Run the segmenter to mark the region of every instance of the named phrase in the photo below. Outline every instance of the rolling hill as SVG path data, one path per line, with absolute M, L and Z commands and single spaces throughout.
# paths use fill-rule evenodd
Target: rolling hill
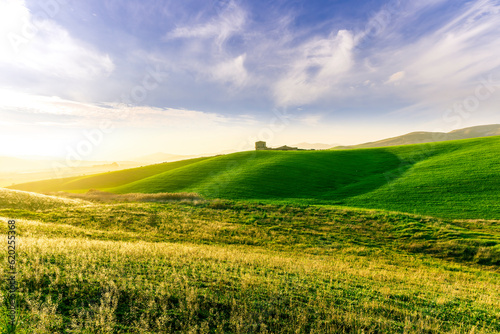
M 241 152 L 217 157 L 193 159 L 83 177 L 22 184 L 11 187 L 16 189 L 41 192 L 59 191 L 82 192 L 92 188 L 117 193 L 195 192 L 209 198 L 214 198 L 301 202 L 313 204 L 330 204 L 382 209 L 455 218 L 483 218 L 500 219 L 500 206 L 497 199 L 500 189 L 500 159 L 498 155 L 500 136 L 493 137 L 423 144 L 364 149 L 319 151 L 261 151 Z
M 477 138 L 500 135 L 500 124 L 493 124 L 491 125 L 486 125 L 470 127 L 451 131 L 447 133 L 441 132 L 413 132 L 401 136 L 393 137 L 373 142 L 371 142 L 349 146 L 336 146 L 331 149 L 346 149 L 363 148 L 382 147 L 403 145 L 427 143 L 454 140 Z
M 106 173 L 102 173 L 85 176 L 80 176 L 57 179 L 46 180 L 26 183 L 15 185 L 9 188 L 28 191 L 39 192 L 65 191 L 72 192 L 85 192 L 91 189 L 98 189 L 114 187 L 146 178 L 193 163 L 199 162 L 207 158 L 197 158 L 195 159 L 185 160 L 176 162 L 156 164 L 147 166 L 128 169 Z

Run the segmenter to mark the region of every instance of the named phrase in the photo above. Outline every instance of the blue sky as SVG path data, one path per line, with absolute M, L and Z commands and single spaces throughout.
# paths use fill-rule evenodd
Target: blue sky
M 83 146 L 79 155 L 86 159 L 123 159 L 159 151 L 186 154 L 251 149 L 254 140 L 263 139 L 274 145 L 314 142 L 352 144 L 393 136 L 412 131 L 445 131 L 468 126 L 500 122 L 500 1 L 488 0 L 464 1 L 433 0 L 411 1 L 169 1 L 139 1 L 3 0 L 0 6 L 0 128 L 0 155 L 46 155 L 63 157 Z M 113 129 L 105 133 L 99 130 L 104 121 Z M 99 139 L 89 143 L 89 132 Z

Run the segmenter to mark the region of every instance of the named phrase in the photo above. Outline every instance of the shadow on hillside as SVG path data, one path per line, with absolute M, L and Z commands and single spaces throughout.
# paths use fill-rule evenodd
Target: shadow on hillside
M 371 192 L 379 188 L 390 184 L 402 176 L 413 166 L 416 161 L 410 162 L 402 159 L 399 156 L 384 149 L 380 149 L 375 151 L 360 162 L 360 166 L 365 172 L 360 172 L 358 176 L 334 190 L 325 194 L 326 195 L 322 198 L 337 201 L 340 205 L 344 199 L 361 195 Z
M 335 201 L 341 202 L 345 198 L 356 196 L 372 191 L 402 176 L 413 165 L 394 154 L 382 148 L 380 149 L 340 151 L 330 151 L 282 153 L 270 163 L 253 164 L 234 178 L 228 175 L 225 180 L 218 183 L 218 188 L 212 185 L 212 189 L 217 189 L 216 193 L 211 192 L 209 188 L 200 189 L 200 193 L 209 197 L 215 197 L 233 199 L 307 199 Z
M 412 163 L 402 160 L 394 154 L 388 153 L 390 156 L 390 160 L 385 160 L 387 161 L 384 165 L 386 169 L 360 179 L 355 182 L 348 184 L 341 188 L 328 194 L 328 199 L 338 200 L 340 205 L 344 199 L 361 195 L 371 192 L 386 185 L 390 187 L 392 183 L 404 175 L 416 162 L 412 162 Z

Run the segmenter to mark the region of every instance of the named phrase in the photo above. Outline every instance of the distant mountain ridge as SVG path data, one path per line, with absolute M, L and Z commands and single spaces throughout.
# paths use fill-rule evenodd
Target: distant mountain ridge
M 500 135 L 500 124 L 492 124 L 490 125 L 485 125 L 477 126 L 454 130 L 447 133 L 441 132 L 414 132 L 399 136 L 372 142 L 369 142 L 361 144 L 348 146 L 336 146 L 331 149 L 343 149 L 366 148 L 379 147 L 394 146 L 425 143 L 434 142 L 438 142 L 452 140 L 467 139 L 485 137 Z

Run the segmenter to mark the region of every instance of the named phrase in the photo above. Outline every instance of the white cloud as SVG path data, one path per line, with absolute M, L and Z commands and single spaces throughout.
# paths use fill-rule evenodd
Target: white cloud
M 0 139 L 15 144 L 0 148 L 0 154 L 31 154 L 67 157 L 68 152 L 77 150 L 82 142 L 89 141 L 89 132 L 92 136 L 95 130 L 101 128 L 104 121 L 110 122 L 112 130 L 104 134 L 86 158 L 91 160 L 128 159 L 135 156 L 158 152 L 169 152 L 180 154 L 218 152 L 222 149 L 241 149 L 242 142 L 247 143 L 247 139 L 261 123 L 250 115 L 225 116 L 217 113 L 175 108 L 163 108 L 148 106 L 130 106 L 113 102 L 96 104 L 77 102 L 56 97 L 32 95 L 0 89 L 0 125 L 6 127 L 0 135 Z
M 352 33 L 346 30 L 340 30 L 336 35 L 332 34 L 329 38 L 323 39 L 313 40 L 297 47 L 297 55 L 291 66 L 290 70 L 274 85 L 274 93 L 277 104 L 283 106 L 304 104 L 313 102 L 331 93 L 334 86 L 341 81 L 342 76 L 350 70 L 353 64 L 353 49 L 355 45 Z
M 273 90 L 276 104 L 283 106 L 310 104 L 322 105 L 326 103 L 340 105 L 348 103 L 353 107 L 357 102 L 365 108 L 373 102 L 389 111 L 393 108 L 401 108 L 401 104 L 413 105 L 418 103 L 426 106 L 430 113 L 474 93 L 475 88 L 481 78 L 487 78 L 491 73 L 495 78 L 500 78 L 500 40 L 499 1 L 481 0 L 470 2 L 459 8 L 454 8 L 455 13 L 440 21 L 433 9 L 444 1 L 429 1 L 385 8 L 373 16 L 380 26 L 372 32 L 368 30 L 374 26 L 367 25 L 366 29 L 356 34 L 350 31 L 340 31 L 337 36 L 305 42 L 293 50 L 283 50 L 281 54 L 292 53 L 291 62 L 285 57 L 277 58 L 289 66 L 278 80 L 267 79 Z M 435 20 L 439 26 L 407 37 L 412 26 L 423 19 Z M 487 105 L 482 103 L 481 110 Z M 397 103 L 393 103 L 395 95 Z
M 238 87 L 240 87 L 244 85 L 248 78 L 248 74 L 245 68 L 244 64 L 246 57 L 246 53 L 235 58 L 225 62 L 220 63 L 211 69 L 211 73 L 214 79 L 217 81 L 225 83 L 230 83 Z
M 365 65 L 350 74 L 361 82 L 368 80 L 380 83 L 400 83 L 403 78 L 405 84 L 398 86 L 398 96 L 409 98 L 414 103 L 436 99 L 444 99 L 463 98 L 463 94 L 472 89 L 480 77 L 495 73 L 500 65 L 500 58 L 497 50 L 500 50 L 500 22 L 498 18 L 500 7 L 498 1 L 479 0 L 469 3 L 453 17 L 443 22 L 440 28 L 426 32 L 416 40 L 407 41 L 401 33 L 414 23 L 413 19 L 420 18 L 421 10 L 428 10 L 434 3 L 429 1 L 421 5 L 408 7 L 403 17 L 394 16 L 390 22 L 391 29 L 373 37 L 376 41 L 375 46 L 361 52 L 367 55 L 361 59 Z M 394 85 L 386 85 L 387 89 L 396 89 Z
M 59 98 L 26 94 L 0 89 L 0 115 L 9 113 L 14 122 L 23 122 L 15 119 L 17 114 L 30 114 L 34 116 L 29 123 L 35 122 L 34 118 L 38 120 L 37 124 L 47 124 L 46 117 L 57 116 L 59 126 L 78 127 L 94 126 L 104 119 L 115 122 L 121 126 L 133 126 L 154 128 L 168 126 L 191 128 L 196 127 L 206 127 L 219 124 L 255 124 L 254 120 L 246 115 L 229 117 L 214 113 L 192 110 L 169 108 L 163 108 L 147 106 L 130 106 L 113 102 L 96 104 L 78 102 Z M 1 118 L 6 119 L 5 114 Z M 71 116 L 66 118 L 63 116 Z
M 405 72 L 404 71 L 400 71 L 391 75 L 387 81 L 386 80 L 387 85 L 389 83 L 397 83 L 402 80 L 405 76 Z
M 317 32 L 324 29 L 325 22 L 297 28 L 294 13 L 278 13 L 275 21 L 254 21 L 238 1 L 230 1 L 216 14 L 208 19 L 202 13 L 189 22 L 181 22 L 165 36 L 165 42 L 150 50 L 135 48 L 126 58 L 135 60 L 109 79 L 105 88 L 99 86 L 83 89 L 80 80 L 107 75 L 113 71 L 114 65 L 110 57 L 74 38 L 67 31 L 50 19 L 34 19 L 36 13 L 30 13 L 23 2 L 18 0 L 5 0 L 0 3 L 0 73 L 35 73 L 34 78 L 44 78 L 43 82 L 32 86 L 43 86 L 41 94 L 58 94 L 85 101 L 94 99 L 88 97 L 90 91 L 107 91 L 94 100 L 108 101 L 139 83 L 126 78 L 140 77 L 137 73 L 143 63 L 160 63 L 170 75 L 148 101 L 157 104 L 198 105 L 210 100 L 210 95 L 235 93 L 221 101 L 248 101 L 258 96 L 266 107 L 314 105 L 321 107 L 335 105 L 339 113 L 347 103 L 354 110 L 391 110 L 424 101 L 432 109 L 432 100 L 449 101 L 467 94 L 481 76 L 493 73 L 500 67 L 500 40 L 499 1 L 487 0 L 474 0 L 465 4 L 452 5 L 450 0 L 426 0 L 410 2 L 390 1 L 365 26 L 361 25 L 349 31 L 338 25 L 329 27 L 333 34 L 319 36 Z M 5 32 L 14 32 L 22 36 L 23 22 L 34 24 L 39 29 L 34 38 L 22 46 L 19 56 L 15 54 Z M 53 113 L 86 109 L 83 105 L 74 106 L 67 102 L 50 101 L 46 110 Z M 97 109 L 90 104 L 88 114 L 95 111 L 99 114 L 118 112 L 115 107 Z M 146 113 L 145 119 L 154 119 L 166 110 L 159 112 L 133 110 Z M 65 80 L 58 81 L 59 77 L 72 79 L 75 84 L 61 92 Z M 442 18 L 437 16 L 444 1 L 451 6 Z M 319 108 L 305 108 L 311 110 L 323 110 Z
M 53 77 L 77 79 L 86 79 L 99 76 L 107 76 L 113 71 L 114 65 L 110 57 L 95 50 L 91 47 L 73 38 L 67 31 L 52 20 L 46 12 L 31 13 L 22 0 L 5 0 L 0 3 L 0 68 L 17 69 Z M 57 15 L 55 8 L 51 15 Z
M 222 10 L 218 16 L 204 23 L 178 27 L 166 35 L 166 39 L 177 38 L 201 38 L 205 39 L 210 38 L 215 38 L 219 46 L 220 46 L 232 35 L 242 30 L 246 20 L 246 12 L 233 1 L 230 1 L 226 7 Z
M 408 55 L 415 52 L 413 57 L 409 58 L 408 72 L 415 83 L 423 85 L 431 85 L 446 88 L 455 87 L 462 84 L 466 84 L 482 75 L 500 66 L 500 58 L 495 50 L 500 50 L 500 41 L 498 37 L 500 33 L 500 24 L 498 17 L 500 6 L 488 0 L 476 2 L 467 10 L 442 28 L 413 46 L 410 46 L 403 52 Z
M 207 21 L 198 18 L 193 22 L 179 26 L 167 34 L 164 39 L 167 43 L 173 39 L 183 39 L 187 42 L 183 47 L 168 57 L 163 57 L 164 61 L 175 71 L 186 73 L 195 73 L 198 82 L 204 82 L 212 85 L 213 81 L 229 87 L 239 89 L 250 82 L 250 76 L 245 65 L 247 54 L 245 51 L 235 55 L 235 51 L 229 51 L 225 42 L 231 37 L 238 34 L 246 34 L 245 27 L 247 19 L 247 13 L 234 1 L 229 1 L 216 15 Z

